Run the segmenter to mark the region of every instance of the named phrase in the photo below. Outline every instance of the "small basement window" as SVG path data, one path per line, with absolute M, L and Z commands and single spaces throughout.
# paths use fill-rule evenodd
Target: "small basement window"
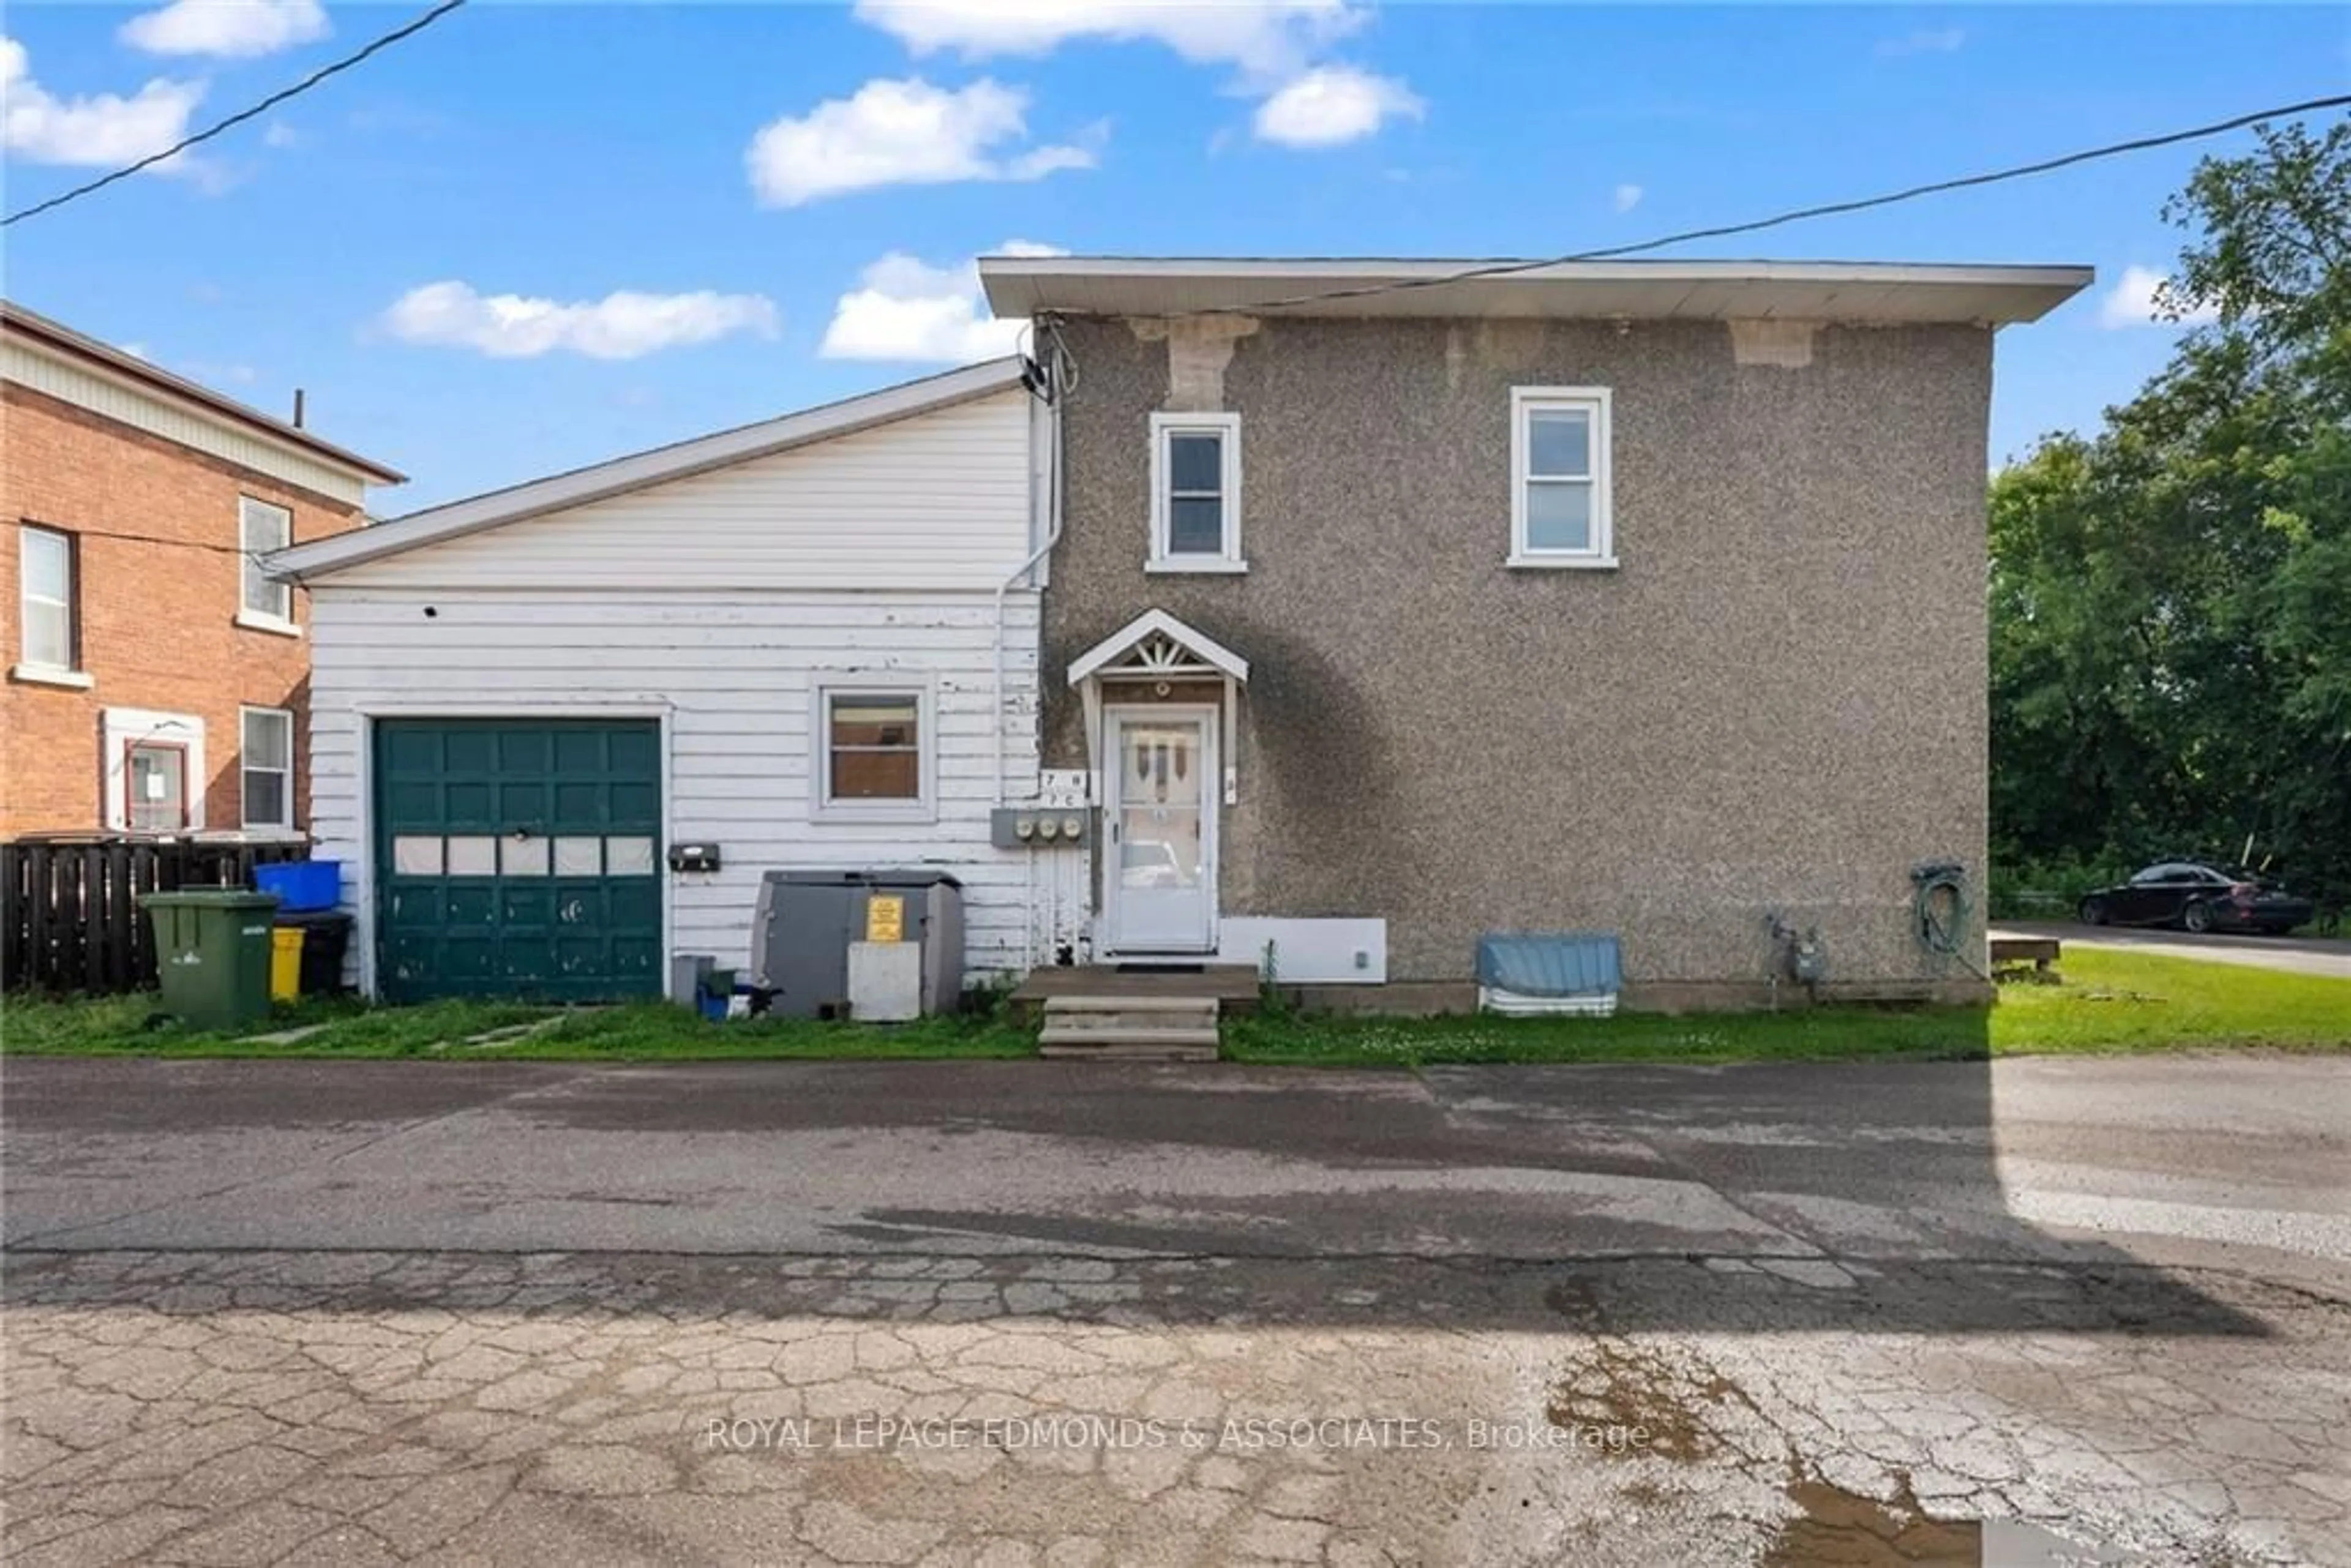
M 1512 537 L 1509 565 L 1523 567 L 1614 567 L 1611 496 L 1611 393 L 1606 388 L 1515 388 L 1512 392 Z
M 821 819 L 907 821 L 931 819 L 934 814 L 930 694 L 926 687 L 831 685 L 818 689 L 815 718 L 820 741 L 812 814 Z
M 1239 414 L 1238 413 L 1154 414 L 1151 419 L 1152 538 L 1147 570 L 1174 572 L 1243 572 L 1247 567 L 1241 553 Z

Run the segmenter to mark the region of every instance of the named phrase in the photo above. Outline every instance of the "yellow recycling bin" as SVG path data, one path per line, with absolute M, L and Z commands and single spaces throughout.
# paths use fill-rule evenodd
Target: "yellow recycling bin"
M 296 999 L 299 993 L 300 975 L 305 933 L 301 928 L 275 927 L 272 932 L 273 939 L 270 971 L 270 990 L 273 1000 L 287 1001 Z

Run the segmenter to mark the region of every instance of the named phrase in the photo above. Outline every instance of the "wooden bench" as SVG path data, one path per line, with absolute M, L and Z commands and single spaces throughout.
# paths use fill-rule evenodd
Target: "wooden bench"
M 1992 937 L 1990 942 L 1990 956 L 1991 966 L 1996 971 L 2005 967 L 2021 967 L 2029 963 L 2036 972 L 2046 972 L 2053 964 L 2060 958 L 2062 944 L 2059 939 L 2041 937 Z

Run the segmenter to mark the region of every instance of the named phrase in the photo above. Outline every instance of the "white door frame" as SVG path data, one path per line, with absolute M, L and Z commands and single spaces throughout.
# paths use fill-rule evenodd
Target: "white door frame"
M 1163 954 L 1204 955 L 1217 951 L 1219 908 L 1220 772 L 1217 705 L 1201 703 L 1120 703 L 1105 700 L 1102 710 L 1103 820 L 1105 830 L 1100 862 L 1101 941 L 1104 956 L 1134 956 Z M 1123 946 L 1119 939 L 1119 893 L 1123 845 L 1118 837 L 1124 789 L 1122 726 L 1129 721 L 1138 724 L 1191 723 L 1198 727 L 1202 765 L 1198 768 L 1204 928 L 1199 943 L 1143 948 Z

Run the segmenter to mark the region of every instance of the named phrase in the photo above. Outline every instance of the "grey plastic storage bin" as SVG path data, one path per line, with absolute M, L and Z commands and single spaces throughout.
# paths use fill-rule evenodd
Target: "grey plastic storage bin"
M 945 872 L 907 869 L 846 872 L 802 870 L 770 871 L 763 877 L 752 934 L 751 983 L 770 995 L 769 1012 L 799 1017 L 846 1017 L 849 1013 L 849 947 L 866 936 L 871 899 L 878 893 L 904 898 L 903 940 L 922 946 L 922 1005 L 924 1013 L 951 1012 L 959 1002 L 964 967 L 964 913 L 960 883 Z

